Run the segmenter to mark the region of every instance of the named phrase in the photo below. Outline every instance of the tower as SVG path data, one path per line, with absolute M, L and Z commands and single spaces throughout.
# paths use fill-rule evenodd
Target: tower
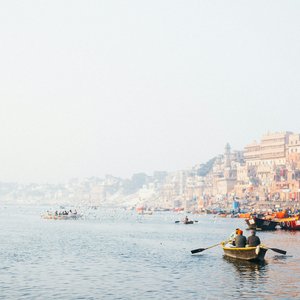
M 224 157 L 225 167 L 230 167 L 231 165 L 231 148 L 229 143 L 227 143 L 225 147 Z

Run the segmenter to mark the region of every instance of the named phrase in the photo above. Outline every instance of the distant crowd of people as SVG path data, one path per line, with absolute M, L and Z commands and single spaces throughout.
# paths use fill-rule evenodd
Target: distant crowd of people
M 251 247 L 255 247 L 261 244 L 260 238 L 257 235 L 256 237 L 256 232 L 255 230 L 251 230 L 250 232 L 250 236 L 247 238 L 243 235 L 243 231 L 240 229 L 238 228 L 231 234 L 230 239 L 230 243 L 234 246 L 238 248 Z

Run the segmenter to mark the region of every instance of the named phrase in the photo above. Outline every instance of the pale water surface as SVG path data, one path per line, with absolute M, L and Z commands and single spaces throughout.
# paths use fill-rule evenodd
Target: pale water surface
M 245 228 L 244 219 L 216 218 L 212 215 L 204 216 L 188 216 L 200 221 L 193 225 L 176 224 L 173 222 L 185 216 L 171 213 L 157 213 L 150 216 L 141 216 L 136 213 L 110 209 L 85 211 L 86 217 L 81 220 L 66 221 L 41 219 L 39 214 L 47 208 L 41 207 L 0 206 L 0 234 L 1 238 L 0 249 L 0 299 L 251 299 L 285 299 L 300 298 L 300 232 L 264 232 L 258 233 L 264 243 L 270 246 L 287 250 L 289 255 L 283 256 L 271 251 L 267 252 L 265 263 L 260 265 L 233 261 L 224 258 L 222 250 L 218 247 L 193 256 L 189 253 L 191 249 L 209 246 L 223 240 L 237 227 Z

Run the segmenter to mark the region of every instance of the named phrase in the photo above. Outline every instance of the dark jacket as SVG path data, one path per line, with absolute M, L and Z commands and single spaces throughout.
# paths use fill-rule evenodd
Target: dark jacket
M 245 247 L 246 243 L 246 237 L 242 235 L 237 235 L 235 238 L 235 246 L 239 248 L 241 248 Z
M 259 237 L 254 235 L 250 236 L 247 239 L 247 243 L 249 247 L 255 247 L 259 245 L 260 245 L 261 242 L 260 241 Z

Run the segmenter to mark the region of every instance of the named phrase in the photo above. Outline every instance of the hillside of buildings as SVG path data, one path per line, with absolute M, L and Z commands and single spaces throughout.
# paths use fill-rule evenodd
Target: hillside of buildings
M 204 163 L 196 165 L 190 169 L 173 172 L 155 172 L 151 176 L 144 173 L 135 174 L 129 179 L 124 179 L 108 175 L 104 178 L 73 179 L 64 184 L 33 184 L 23 185 L 15 183 L 0 183 L 0 199 L 1 203 L 24 204 L 70 205 L 105 206 L 132 207 L 141 206 L 151 208 L 165 208 L 169 209 L 178 208 L 183 208 L 187 210 L 197 210 L 216 207 L 224 209 L 230 209 L 234 200 L 240 202 L 241 207 L 256 208 L 270 208 L 290 206 L 297 207 L 300 199 L 300 134 L 289 132 L 264 134 L 259 142 L 255 141 L 245 146 L 243 150 L 232 150 L 229 144 L 225 145 L 224 152 Z

